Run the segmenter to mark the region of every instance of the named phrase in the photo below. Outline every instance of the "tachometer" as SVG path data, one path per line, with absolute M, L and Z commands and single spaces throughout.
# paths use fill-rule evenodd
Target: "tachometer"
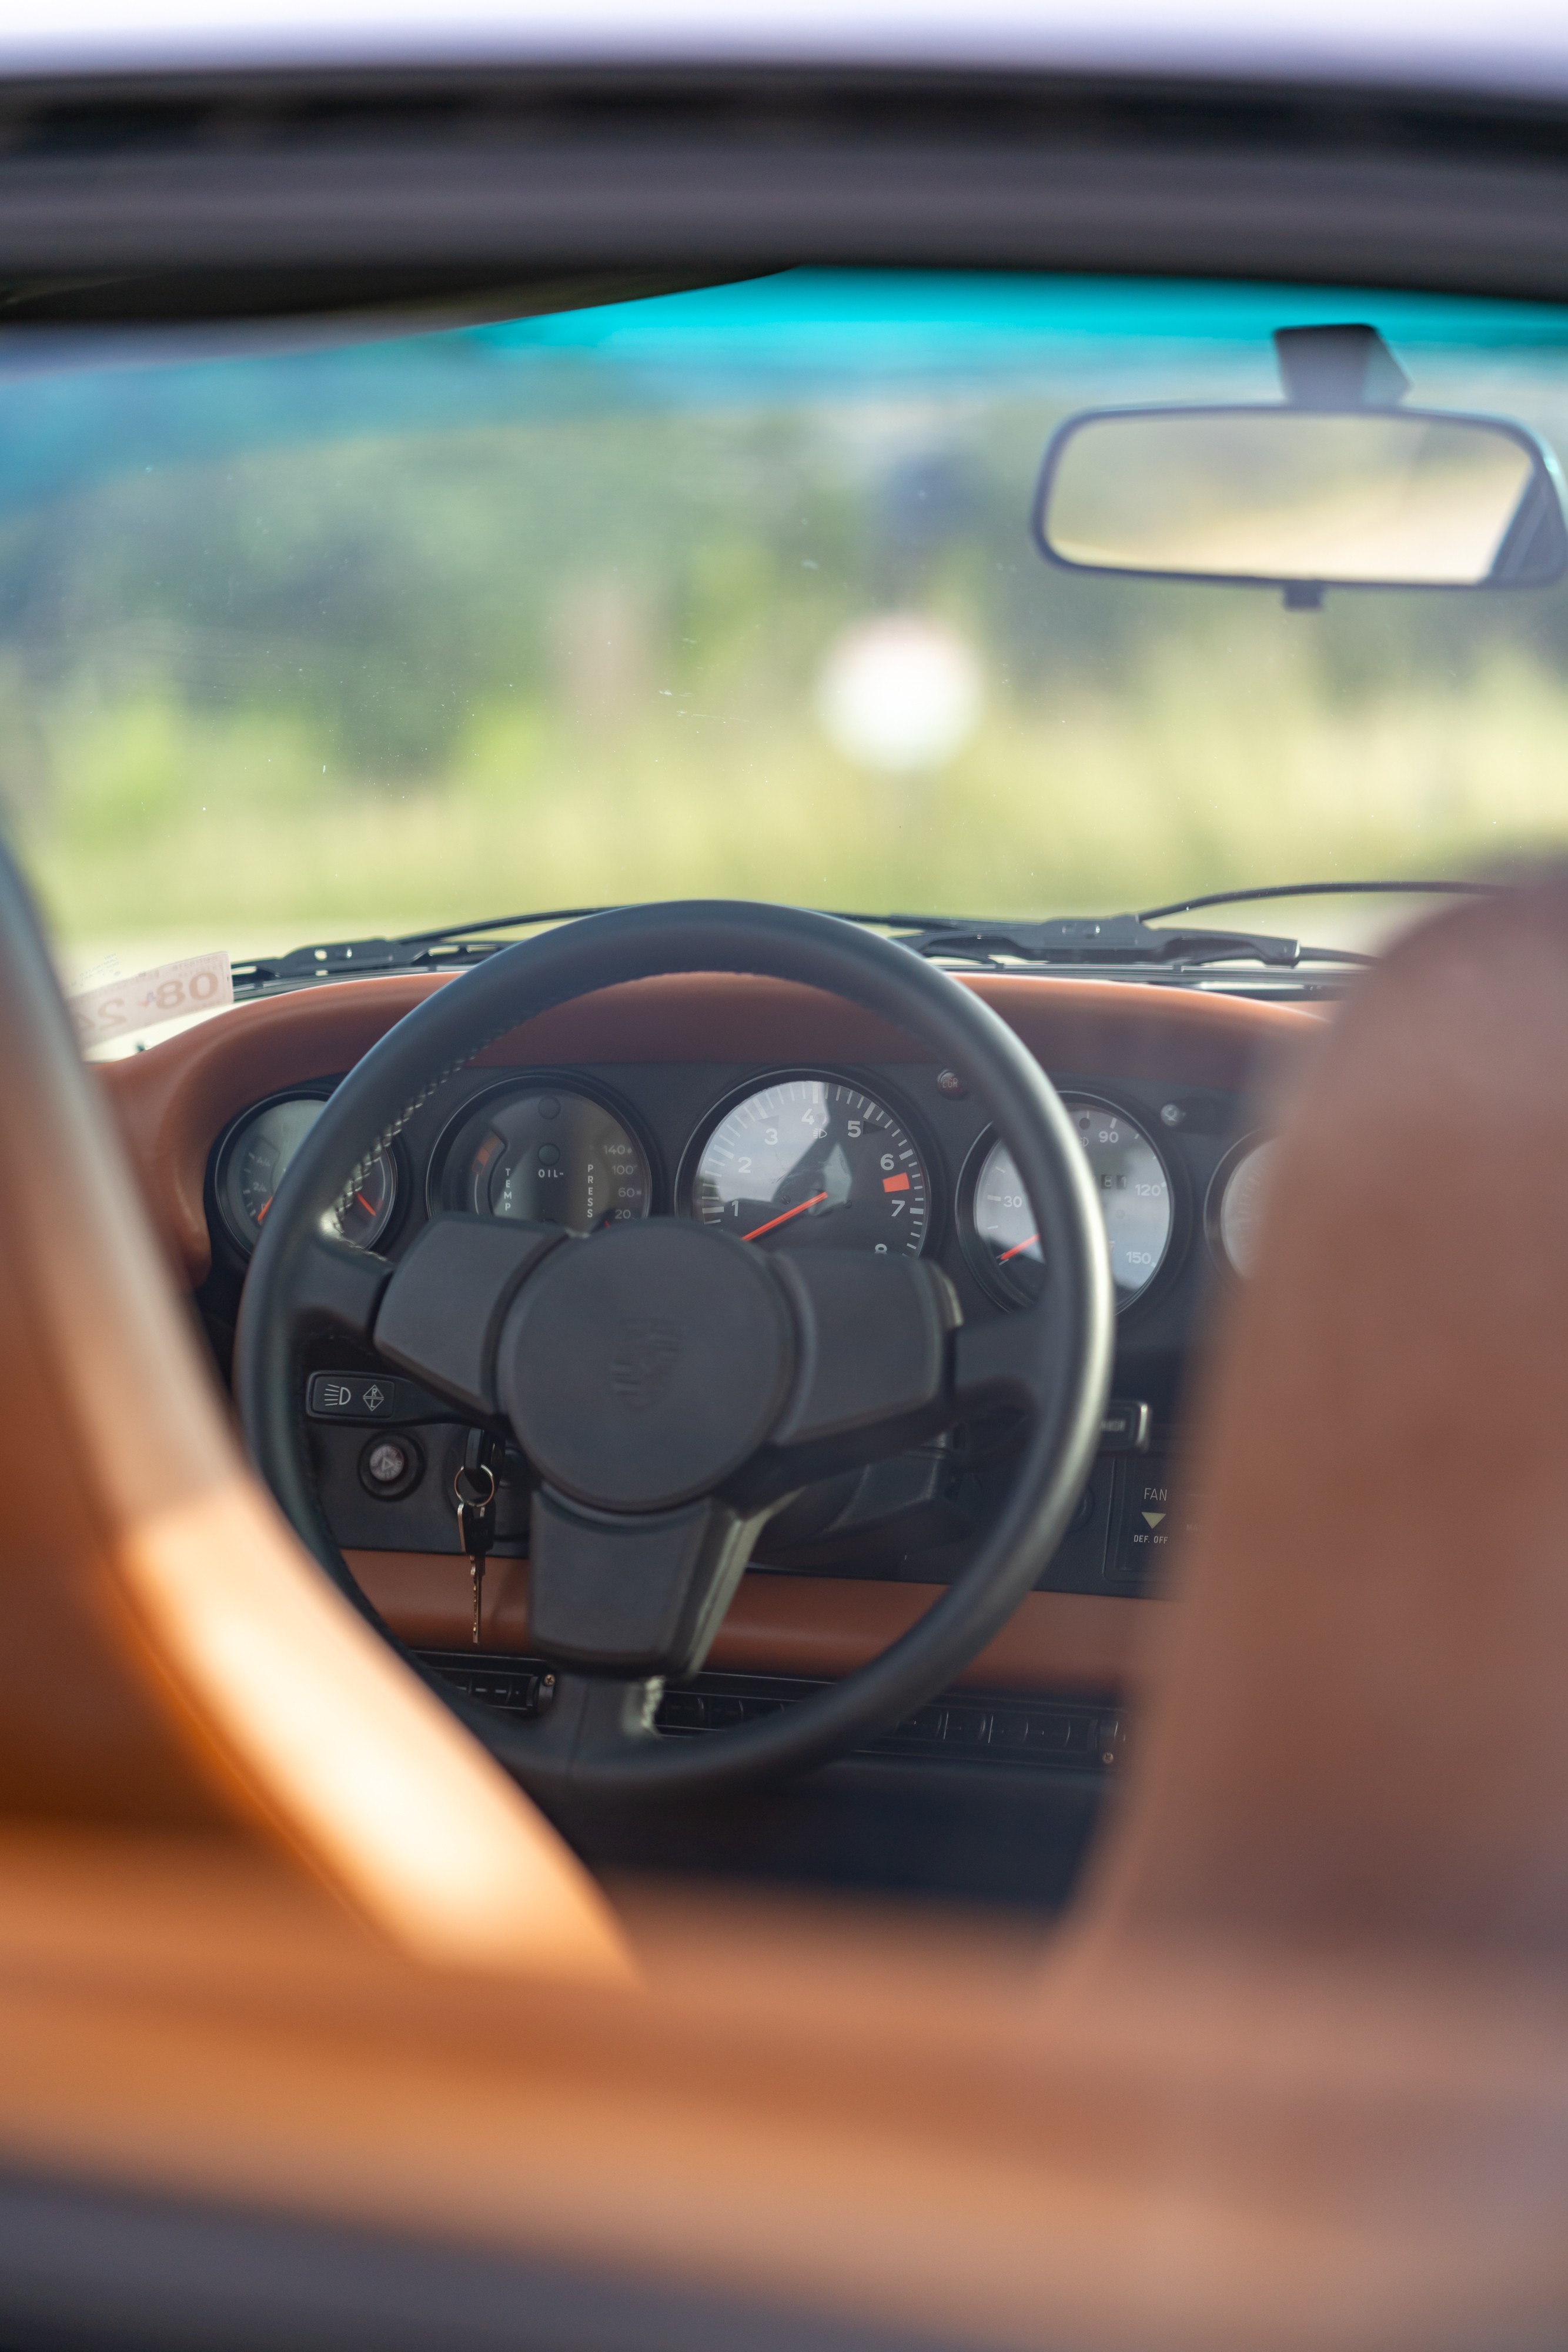
M 235 1129 L 223 1150 L 217 1181 L 217 1197 L 225 1224 L 240 1248 L 249 1252 L 258 1240 L 285 1171 L 325 1106 L 320 1097 L 300 1095 L 279 1098 L 256 1109 Z M 370 1247 L 385 1231 L 395 1205 L 396 1169 L 391 1155 L 382 1151 L 370 1163 L 337 1223 L 344 1239 Z
M 900 1120 L 884 1106 L 851 1081 L 811 1074 L 784 1074 L 727 1109 L 703 1145 L 690 1184 L 690 1208 L 703 1222 L 766 1248 L 856 1248 L 884 1255 L 918 1255 L 930 1231 L 931 1192 L 925 1160 Z
M 1125 1111 L 1092 1098 L 1067 1095 L 1062 1104 L 1081 1137 L 1099 1192 L 1119 1307 L 1130 1304 L 1149 1286 L 1168 1252 L 1174 1223 L 1170 1179 L 1159 1152 L 1145 1130 Z M 970 1221 L 988 1271 L 1003 1294 L 1019 1301 L 1037 1297 L 1043 1278 L 1040 1244 L 1033 1213 L 1008 1147 L 998 1138 L 982 1157 L 974 1182 Z

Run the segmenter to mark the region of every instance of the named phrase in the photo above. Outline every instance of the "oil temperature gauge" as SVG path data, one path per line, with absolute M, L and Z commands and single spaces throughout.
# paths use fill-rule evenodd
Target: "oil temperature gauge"
M 478 1214 L 546 1223 L 585 1234 L 649 1215 L 653 1183 L 647 1156 L 623 1122 L 601 1103 L 579 1091 L 537 1085 L 492 1099 L 461 1130 L 448 1157 L 442 1190 L 444 1205 Z

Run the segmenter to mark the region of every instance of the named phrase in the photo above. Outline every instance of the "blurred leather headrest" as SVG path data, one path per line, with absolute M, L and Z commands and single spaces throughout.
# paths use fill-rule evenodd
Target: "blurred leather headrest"
M 1200 1530 L 1184 1564 L 1185 1619 L 1171 1676 L 1145 1748 L 1142 1782 L 1104 1886 L 1110 1910 L 1129 1920 L 1306 1937 L 1559 1948 L 1568 1937 L 1568 879 L 1558 874 L 1506 896 L 1466 904 L 1414 931 L 1355 988 L 1290 1108 L 1273 1174 L 1256 1275 L 1225 1325 L 1202 1412 L 1194 1477 Z

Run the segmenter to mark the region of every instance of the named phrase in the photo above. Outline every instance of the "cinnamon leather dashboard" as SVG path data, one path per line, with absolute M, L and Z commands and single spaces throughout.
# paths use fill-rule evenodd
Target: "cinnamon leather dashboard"
M 269 1094 L 337 1078 L 444 979 L 398 977 L 325 983 L 236 1007 L 142 1054 L 99 1068 L 157 1227 L 181 1279 L 204 1297 L 222 1287 L 224 1240 L 214 1267 L 210 1173 L 215 1144 L 235 1117 Z M 1259 1102 L 1284 1080 L 1321 1027 L 1320 1015 L 1296 1008 L 1155 986 L 1004 975 L 966 976 L 1057 1079 L 1132 1090 L 1144 1116 L 1169 1092 L 1177 1119 L 1192 1118 L 1197 1176 L 1260 1117 Z M 677 1066 L 758 1072 L 804 1064 L 883 1071 L 939 1127 L 925 1049 L 873 1015 L 818 992 L 765 979 L 696 974 L 610 988 L 525 1023 L 479 1056 L 474 1072 L 611 1067 L 651 1102 Z M 747 1575 L 714 1654 L 714 1664 L 784 1673 L 841 1674 L 894 1637 L 941 1588 L 917 1549 L 887 1569 L 862 1545 L 859 1565 L 804 1554 L 792 1573 Z M 1113 1576 L 1093 1589 L 1035 1591 L 970 1677 L 1020 1687 L 1120 1689 L 1157 1654 L 1162 1611 L 1150 1611 Z M 365 1590 L 404 1639 L 431 1647 L 462 1640 L 466 1601 L 460 1562 L 413 1512 L 390 1539 L 364 1540 L 374 1528 L 350 1508 L 339 1531 Z M 1213 1285 L 1191 1200 L 1189 1262 L 1157 1312 L 1130 1318 L 1118 1360 L 1117 1393 L 1151 1394 L 1168 1434 L 1190 1339 Z M 486 1645 L 517 1650 L 526 1639 L 526 1562 L 500 1560 Z M 961 1140 L 965 1112 L 942 1110 Z M 983 1106 L 969 1107 L 970 1129 L 984 1123 Z

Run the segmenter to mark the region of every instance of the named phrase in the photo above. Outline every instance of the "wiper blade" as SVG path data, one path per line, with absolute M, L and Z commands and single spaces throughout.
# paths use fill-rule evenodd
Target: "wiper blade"
M 897 934 L 900 943 L 924 956 L 993 960 L 1000 955 L 1036 964 L 1193 967 L 1240 960 L 1289 970 L 1303 961 L 1361 964 L 1374 960 L 1350 950 L 1304 948 L 1293 938 L 1198 928 L 1155 929 L 1137 914 L 1059 919 L 1041 921 L 956 923 L 925 928 L 913 934 Z
M 1143 910 L 1138 919 L 1145 923 L 1215 907 L 1281 898 L 1365 895 L 1430 895 L 1434 896 L 1495 895 L 1507 886 L 1474 880 L 1404 878 L 1378 880 L 1341 880 L 1288 884 L 1208 893 Z
M 596 914 L 613 911 L 610 906 L 601 905 L 533 911 L 449 926 L 444 928 L 399 936 L 392 944 L 402 947 L 433 945 L 495 932 L 579 919 Z

